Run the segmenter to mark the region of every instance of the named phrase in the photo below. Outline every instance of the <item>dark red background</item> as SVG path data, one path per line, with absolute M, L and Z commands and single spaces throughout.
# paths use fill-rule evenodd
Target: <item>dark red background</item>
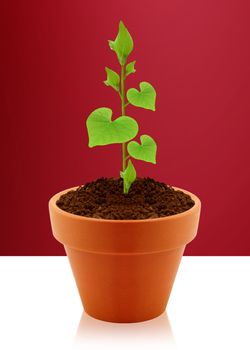
M 111 107 L 119 116 L 119 100 L 114 91 L 103 84 L 105 65 L 118 70 L 116 56 L 108 49 L 107 40 L 115 38 L 119 20 L 123 19 L 134 39 L 135 48 L 131 59 L 136 59 L 137 74 L 127 80 L 127 87 L 137 86 L 143 80 L 151 82 L 158 92 L 156 113 L 132 107 L 127 107 L 127 114 L 137 118 L 142 133 L 150 133 L 158 142 L 158 162 L 156 166 L 137 162 L 139 176 L 150 176 L 167 183 L 193 191 L 201 198 L 203 206 L 198 236 L 186 250 L 187 255 L 250 255 L 249 204 L 250 58 L 250 5 L 248 0 L 230 0 L 112 1 L 56 1 L 52 0 L 34 1 L 21 1 L 5 0 L 1 6 L 2 23 L 1 56 L 1 89 L 1 175 L 2 179 L 1 204 L 1 232 L 0 255 L 61 255 L 65 252 L 52 236 L 48 216 L 47 203 L 50 196 L 63 189 L 90 181 L 101 176 L 118 176 L 121 165 L 121 147 L 117 145 L 88 149 L 85 122 L 87 116 L 95 108 L 104 106 Z

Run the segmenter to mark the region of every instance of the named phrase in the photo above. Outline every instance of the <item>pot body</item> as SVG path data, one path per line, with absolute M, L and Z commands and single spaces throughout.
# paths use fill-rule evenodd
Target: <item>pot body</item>
M 63 244 L 71 265 L 84 309 L 91 316 L 101 320 L 116 322 L 136 322 L 148 320 L 158 316 L 165 310 L 179 265 L 186 245 L 194 238 L 197 232 L 200 212 L 200 200 L 189 192 L 181 190 L 191 195 L 195 202 L 195 206 L 183 213 L 158 219 L 138 220 L 108 220 L 88 218 L 75 215 L 66 212 L 57 207 L 56 202 L 63 193 L 69 191 L 69 189 L 52 197 L 49 203 L 50 216 L 53 234 L 56 239 Z

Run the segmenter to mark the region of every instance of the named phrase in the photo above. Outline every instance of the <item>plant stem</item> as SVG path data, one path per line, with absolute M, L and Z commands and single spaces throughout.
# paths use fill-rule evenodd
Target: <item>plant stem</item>
M 121 68 L 121 104 L 121 108 L 122 116 L 125 116 L 125 110 L 126 106 L 125 101 L 125 74 L 124 65 L 122 65 Z M 126 143 L 123 143 L 122 146 L 122 168 L 124 172 L 126 168 L 126 157 L 127 159 L 126 150 Z

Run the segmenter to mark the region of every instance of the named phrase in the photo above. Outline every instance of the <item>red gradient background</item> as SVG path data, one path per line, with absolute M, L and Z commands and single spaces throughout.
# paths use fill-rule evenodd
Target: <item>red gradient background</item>
M 102 176 L 118 176 L 121 165 L 121 150 L 119 145 L 88 149 L 85 119 L 93 109 L 104 106 L 111 107 L 117 117 L 119 113 L 119 100 L 114 91 L 103 84 L 105 64 L 118 70 L 117 59 L 108 47 L 106 39 L 115 39 L 119 20 L 123 19 L 134 39 L 135 48 L 131 58 L 136 60 L 137 73 L 127 80 L 127 87 L 137 87 L 141 80 L 152 82 L 158 93 L 156 113 L 128 106 L 127 113 L 137 118 L 142 133 L 150 133 L 158 142 L 158 162 L 156 166 L 137 162 L 136 166 L 140 176 L 149 176 L 165 182 L 194 192 L 201 198 L 203 206 L 198 236 L 186 249 L 186 255 L 250 255 L 249 204 L 250 67 L 250 2 L 242 0 L 201 0 L 121 1 L 65 1 L 61 0 L 25 1 L 4 0 L 1 4 L 1 47 L 1 75 L 2 79 L 1 88 L 1 217 L 0 255 L 64 255 L 64 249 L 52 238 L 47 207 L 48 198 L 60 190 L 90 181 Z

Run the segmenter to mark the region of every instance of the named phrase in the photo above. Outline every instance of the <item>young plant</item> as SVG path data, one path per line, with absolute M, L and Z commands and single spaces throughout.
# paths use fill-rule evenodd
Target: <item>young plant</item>
M 120 175 L 123 180 L 123 191 L 127 194 L 132 184 L 136 179 L 136 171 L 131 159 L 132 158 L 155 164 L 157 147 L 156 143 L 152 137 L 148 135 L 140 135 L 140 143 L 131 140 L 135 138 L 138 133 L 138 125 L 135 119 L 126 115 L 126 107 L 130 104 L 134 106 L 150 110 L 155 111 L 156 92 L 153 86 L 147 82 L 141 82 L 139 85 L 140 89 L 131 88 L 125 91 L 125 80 L 131 74 L 135 73 L 135 60 L 127 64 L 127 59 L 133 49 L 133 39 L 122 21 L 120 21 L 118 33 L 114 41 L 109 40 L 109 46 L 116 54 L 121 67 L 120 75 L 110 68 L 105 67 L 107 78 L 104 82 L 104 84 L 113 88 L 117 93 L 121 100 L 121 116 L 112 121 L 112 109 L 104 107 L 94 110 L 88 117 L 86 122 L 87 126 L 89 141 L 89 147 L 99 146 L 113 144 L 122 144 L 122 171 L 120 171 Z

